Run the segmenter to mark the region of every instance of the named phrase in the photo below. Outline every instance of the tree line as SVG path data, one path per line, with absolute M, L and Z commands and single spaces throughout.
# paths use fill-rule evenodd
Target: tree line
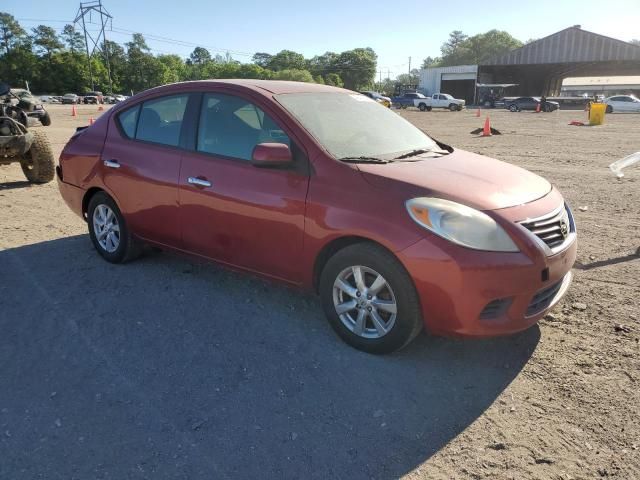
M 329 52 L 308 59 L 295 51 L 283 50 L 275 54 L 260 52 L 254 54 L 249 63 L 241 63 L 229 55 L 211 54 L 206 48 L 196 47 L 187 59 L 175 54 L 153 54 L 142 34 L 134 33 L 130 41 L 123 44 L 106 40 L 87 61 L 84 36 L 71 25 L 65 25 L 59 35 L 53 27 L 40 25 L 27 32 L 11 14 L 0 12 L 0 79 L 15 87 L 23 87 L 27 80 L 32 91 L 52 94 L 83 93 L 92 89 L 92 76 L 95 89 L 107 93 L 134 93 L 155 86 L 179 81 L 224 78 L 278 79 L 320 83 L 354 90 L 373 89 L 392 95 L 397 85 L 418 85 L 419 70 L 415 69 L 391 79 L 376 78 L 377 54 L 370 48 L 357 48 L 339 53 Z M 441 56 L 424 58 L 421 68 L 482 63 L 493 57 L 522 46 L 523 42 L 513 37 L 507 31 L 493 30 L 471 36 L 455 29 L 441 47 Z
M 339 53 L 330 52 L 307 59 L 301 53 L 285 50 L 273 55 L 261 52 L 255 54 L 250 63 L 242 63 L 228 55 L 212 55 L 206 48 L 196 47 L 187 59 L 175 54 L 153 54 L 143 35 L 138 33 L 133 34 L 130 41 L 123 44 L 108 40 L 102 43 L 90 58 L 90 68 L 85 49 L 84 36 L 71 25 L 65 25 L 60 34 L 50 26 L 40 25 L 27 32 L 11 14 L 0 12 L 0 80 L 16 87 L 24 87 L 26 80 L 33 92 L 56 94 L 87 92 L 93 88 L 106 93 L 135 93 L 155 86 L 179 81 L 224 78 L 245 78 L 290 80 L 319 83 L 357 90 L 373 87 L 378 55 L 370 48 L 357 48 Z

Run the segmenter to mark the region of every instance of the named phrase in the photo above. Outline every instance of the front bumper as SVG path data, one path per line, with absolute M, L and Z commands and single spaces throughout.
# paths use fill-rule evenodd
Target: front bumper
M 40 118 L 45 116 L 47 112 L 43 109 L 39 109 L 41 110 L 34 110 L 26 113 L 30 117 Z
M 576 259 L 577 243 L 576 238 L 560 252 L 549 256 L 541 249 L 532 254 L 520 252 L 516 253 L 483 252 L 475 251 L 456 246 L 440 238 L 424 239 L 400 252 L 398 256 L 413 279 L 420 300 L 425 328 L 435 335 L 484 337 L 510 334 L 530 328 L 564 296 L 572 280 L 571 269 Z

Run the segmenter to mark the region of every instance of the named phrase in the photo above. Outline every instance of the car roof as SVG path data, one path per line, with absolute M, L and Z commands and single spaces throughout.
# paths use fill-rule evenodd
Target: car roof
M 249 89 L 266 96 L 291 93 L 355 93 L 355 92 L 341 88 L 311 83 L 290 81 L 270 80 L 242 79 L 217 79 L 215 80 L 204 80 L 181 82 L 175 83 L 153 88 L 145 92 L 159 92 L 165 90 L 175 91 L 177 87 L 184 85 L 197 88 L 199 87 L 228 86 L 234 86 Z

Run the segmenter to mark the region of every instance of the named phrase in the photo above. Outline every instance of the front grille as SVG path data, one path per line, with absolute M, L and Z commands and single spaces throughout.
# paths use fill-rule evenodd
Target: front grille
M 526 314 L 527 317 L 535 315 L 549 307 L 562 287 L 563 282 L 562 280 L 536 293 L 532 299 L 527 309 Z
M 547 215 L 534 219 L 528 219 L 519 223 L 533 233 L 543 241 L 548 246 L 552 249 L 562 244 L 572 230 L 572 226 L 569 217 L 568 209 L 564 206 Z

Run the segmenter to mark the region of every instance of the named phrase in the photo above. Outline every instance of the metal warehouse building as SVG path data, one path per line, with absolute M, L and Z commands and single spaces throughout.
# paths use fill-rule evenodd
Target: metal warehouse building
M 514 95 L 556 95 L 560 93 L 563 79 L 570 77 L 615 76 L 622 75 L 640 75 L 640 46 L 583 30 L 578 26 L 573 26 L 502 55 L 496 57 L 481 65 L 468 65 L 449 67 L 434 67 L 421 70 L 419 90 L 429 95 L 439 91 L 463 98 L 469 103 L 475 102 L 476 84 L 517 84 L 510 92 Z

